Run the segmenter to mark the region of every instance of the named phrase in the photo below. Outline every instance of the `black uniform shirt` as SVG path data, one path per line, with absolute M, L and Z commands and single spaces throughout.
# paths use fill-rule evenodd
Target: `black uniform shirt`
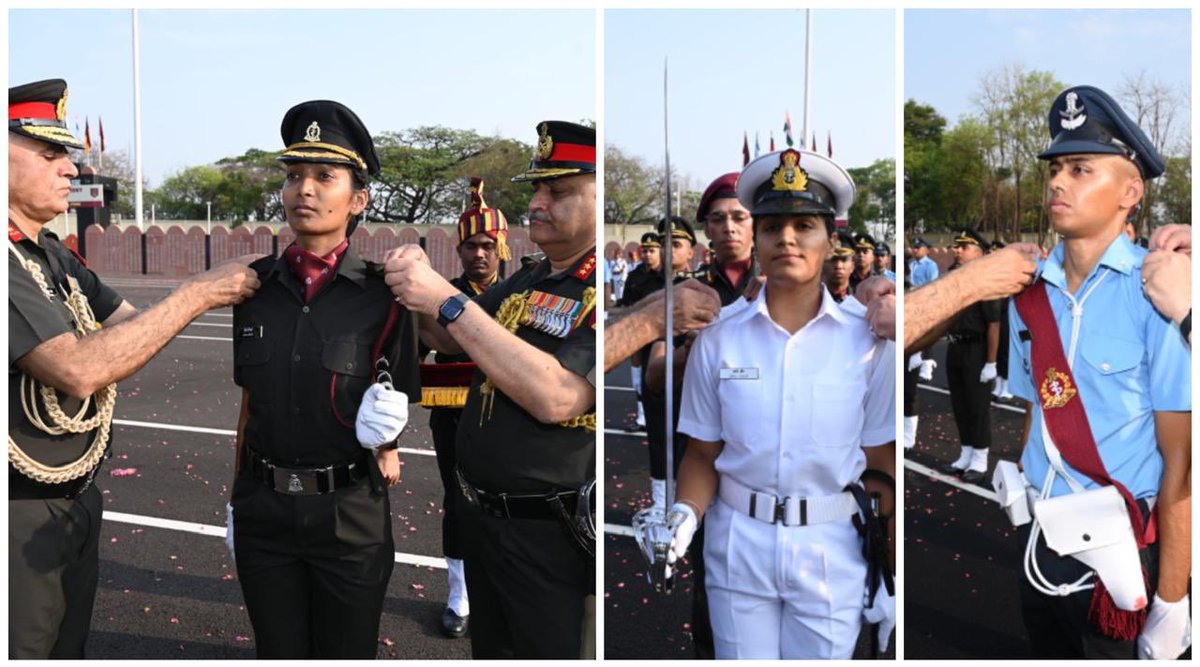
M 711 263 L 702 265 L 697 272 L 697 277 L 717 292 L 722 306 L 728 306 L 742 296 L 751 280 L 761 274 L 756 260 L 752 254 L 749 269 L 745 272 L 737 285 L 732 284 L 721 267 L 715 260 Z
M 575 489 L 595 476 L 595 433 L 584 428 L 542 423 L 494 386 L 490 414 L 485 414 L 480 388 L 484 379 L 482 371 L 477 371 L 472 384 L 457 433 L 456 449 L 458 464 L 465 477 L 480 487 L 493 492 L 534 493 Z M 508 279 L 476 298 L 475 302 L 494 318 L 507 297 L 535 292 L 582 301 L 585 288 L 595 289 L 595 255 L 593 247 L 578 263 L 565 271 L 552 275 L 549 260 L 523 268 Z M 595 309 L 561 337 L 521 324 L 515 333 L 521 340 L 554 356 L 563 367 L 594 384 L 596 353 Z
M 362 454 L 353 428 L 364 391 L 376 381 L 375 362 L 371 357 L 394 300 L 383 279 L 381 265 L 364 261 L 350 248 L 339 262 L 337 272 L 306 305 L 303 300 L 301 286 L 282 257 L 264 257 L 251 265 L 263 284 L 255 295 L 234 309 L 234 382 L 248 391 L 249 415 L 244 432 L 246 445 L 279 465 L 313 467 L 353 462 Z M 410 402 L 420 401 L 421 389 L 418 370 L 415 320 L 407 309 L 399 306 L 399 316 L 382 354 L 389 358 L 393 388 L 406 393 Z
M 622 296 L 617 304 L 621 306 L 631 306 L 656 289 L 661 288 L 661 276 L 656 271 L 651 271 L 647 265 L 643 263 L 637 266 L 628 274 Z M 659 276 L 657 288 L 652 285 L 655 276 Z
M 1002 313 L 1002 300 L 989 300 L 976 303 L 965 309 L 950 328 L 949 333 L 957 335 L 975 335 L 985 340 L 988 324 L 1000 321 Z
M 47 282 L 54 290 L 54 299 L 50 300 L 13 254 L 9 251 L 9 432 L 16 442 L 36 460 L 51 465 L 62 465 L 78 459 L 86 451 L 94 432 L 52 436 L 35 427 L 27 418 L 21 405 L 20 390 L 21 373 L 15 363 L 43 342 L 75 330 L 72 317 L 63 300 L 67 275 L 74 277 L 88 301 L 97 322 L 102 322 L 115 312 L 123 300 L 115 291 L 105 285 L 51 232 L 44 230 L 39 234 L 39 243 L 35 243 L 10 227 L 10 238 L 26 260 L 31 260 L 39 266 Z M 83 402 L 59 392 L 58 397 L 66 415 L 74 415 Z M 84 416 L 89 419 L 94 413 L 94 404 Z

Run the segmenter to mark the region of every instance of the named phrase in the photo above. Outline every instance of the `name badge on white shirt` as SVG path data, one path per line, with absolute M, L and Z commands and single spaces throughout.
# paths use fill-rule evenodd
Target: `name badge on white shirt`
M 752 367 L 748 368 L 719 368 L 719 379 L 724 380 L 756 380 L 760 379 L 760 369 L 757 367 Z

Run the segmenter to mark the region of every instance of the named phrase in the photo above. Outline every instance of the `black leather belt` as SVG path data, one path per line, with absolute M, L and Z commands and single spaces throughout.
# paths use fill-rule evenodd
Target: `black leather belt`
M 577 501 L 578 491 L 572 490 L 543 494 L 516 494 L 492 492 L 478 487 L 466 480 L 460 471 L 456 469 L 455 473 L 462 493 L 471 505 L 480 509 L 484 514 L 498 518 L 551 520 L 560 518 L 559 510 L 554 500 L 558 498 L 569 515 L 574 512 Z
M 368 475 L 363 461 L 352 463 L 313 468 L 292 468 L 279 466 L 252 450 L 248 450 L 251 475 L 272 490 L 288 495 L 318 495 L 355 485 Z
M 948 342 L 956 344 L 965 344 L 978 343 L 983 341 L 983 336 L 975 333 L 957 334 L 951 333 L 947 335 Z

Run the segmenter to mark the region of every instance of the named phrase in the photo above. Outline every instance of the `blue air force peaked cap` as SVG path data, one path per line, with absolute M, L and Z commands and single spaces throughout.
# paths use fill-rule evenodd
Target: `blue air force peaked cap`
M 1084 85 L 1069 88 L 1058 95 L 1049 112 L 1050 146 L 1037 157 L 1044 160 L 1060 155 L 1077 154 L 1111 154 L 1124 155 L 1137 165 L 1144 179 L 1153 179 L 1165 172 L 1165 163 L 1142 129 L 1128 117 L 1113 98 L 1098 88 Z

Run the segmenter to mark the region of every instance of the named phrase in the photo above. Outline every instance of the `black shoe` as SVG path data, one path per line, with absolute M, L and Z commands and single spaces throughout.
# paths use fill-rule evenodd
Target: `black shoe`
M 952 463 L 942 463 L 937 468 L 939 472 L 948 475 L 958 476 L 964 474 L 964 469 L 955 467 Z
M 982 482 L 986 474 L 986 471 L 981 471 L 969 469 L 962 473 L 961 479 L 964 483 L 975 484 Z
M 444 636 L 451 638 L 460 638 L 464 636 L 468 629 L 468 622 L 469 616 L 459 616 L 451 608 L 446 608 L 443 613 L 441 621 L 441 629 Z

